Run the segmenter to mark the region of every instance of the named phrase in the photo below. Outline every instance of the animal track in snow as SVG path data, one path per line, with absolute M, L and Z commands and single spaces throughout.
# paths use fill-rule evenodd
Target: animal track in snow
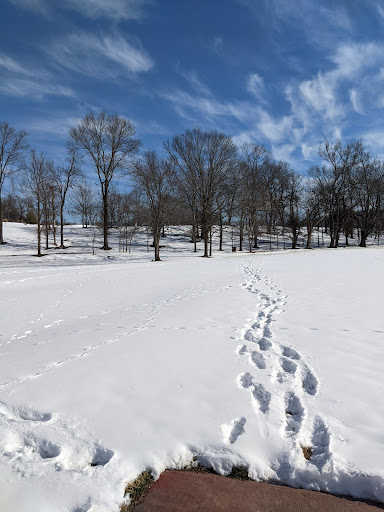
M 228 424 L 224 424 L 220 427 L 220 431 L 223 437 L 223 441 L 228 444 L 232 444 L 235 443 L 238 437 L 245 432 L 244 426 L 246 422 L 246 418 L 242 417 L 238 417 L 234 419 Z
M 300 429 L 303 420 L 304 414 L 304 409 L 299 398 L 292 392 L 288 392 L 286 396 L 286 404 L 285 408 L 286 420 L 286 432 L 291 435 L 296 434 Z

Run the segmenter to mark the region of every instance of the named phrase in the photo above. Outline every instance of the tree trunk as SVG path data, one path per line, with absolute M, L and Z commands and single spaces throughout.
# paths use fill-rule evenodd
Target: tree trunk
M 38 248 L 38 252 L 37 256 L 39 257 L 42 255 L 41 252 L 41 216 L 40 199 L 38 195 L 37 206 L 37 228 Z
M 54 197 L 52 193 L 52 199 L 51 203 L 52 209 L 52 221 L 53 237 L 54 245 L 57 246 L 56 237 L 56 210 L 55 208 Z
M 154 232 L 154 239 L 155 257 L 155 261 L 161 261 L 160 256 L 160 245 L 161 229 L 155 229 Z
M 103 250 L 109 250 L 111 249 L 108 244 L 108 192 L 106 188 L 103 192 L 103 246 L 100 248 Z
M 209 232 L 205 224 L 205 222 L 202 226 L 202 235 L 204 239 L 204 253 L 203 257 L 209 257 Z
M 361 229 L 361 233 L 359 246 L 362 247 L 366 247 L 367 232 L 363 229 Z
M 46 250 L 50 249 L 49 248 L 49 233 L 48 216 L 46 211 L 45 218 L 45 223 L 46 241 Z
M 311 223 L 307 223 L 307 238 L 306 249 L 311 249 L 311 243 L 313 228 L 313 226 L 312 221 Z
M 239 240 L 239 251 L 242 251 L 243 249 L 243 232 L 244 228 L 243 221 L 243 216 L 241 215 L 240 219 L 240 223 Z
M 62 249 L 66 248 L 64 246 L 64 224 L 63 209 L 64 205 L 62 202 L 60 210 L 60 248 Z
M 194 246 L 194 252 L 197 252 L 197 237 L 196 228 L 196 224 L 194 221 L 192 228 L 192 239 Z
M 222 217 L 220 214 L 220 224 L 219 241 L 219 251 L 223 251 L 223 246 L 222 248 L 223 242 L 223 226 Z
M 5 243 L 3 237 L 3 215 L 2 204 L 2 200 L 1 191 L 0 194 L 0 245 L 2 245 Z

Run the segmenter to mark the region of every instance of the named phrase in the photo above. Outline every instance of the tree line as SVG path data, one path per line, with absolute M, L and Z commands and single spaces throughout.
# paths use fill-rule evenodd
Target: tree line
M 42 256 L 42 238 L 48 248 L 50 235 L 56 246 L 64 249 L 64 216 L 68 194 L 71 190 L 71 210 L 81 218 L 84 227 L 100 225 L 103 233 L 103 250 L 110 250 L 109 233 L 111 226 L 119 229 L 119 250 L 127 251 L 137 230 L 146 225 L 152 233 L 156 261 L 160 260 L 160 241 L 166 225 L 190 225 L 193 250 L 197 252 L 197 243 L 201 240 L 204 245 L 204 257 L 212 256 L 212 235 L 215 228 L 219 234 L 219 250 L 223 250 L 224 226 L 237 226 L 239 249 L 252 251 L 258 248 L 261 232 L 289 235 L 292 249 L 297 248 L 300 229 L 306 227 L 306 248 L 311 249 L 313 230 L 321 224 L 330 237 L 330 247 L 337 248 L 343 234 L 347 243 L 357 229 L 360 247 L 366 247 L 368 237 L 382 233 L 384 222 L 384 164 L 369 153 L 369 148 L 360 140 L 330 142 L 326 140 L 320 145 L 318 153 L 323 164 L 310 168 L 306 176 L 299 175 L 287 162 L 276 161 L 265 147 L 256 143 L 245 143 L 239 149 L 230 136 L 215 130 L 208 131 L 197 128 L 175 135 L 164 143 L 162 152 L 146 151 L 138 155 L 142 142 L 135 138 L 135 129 L 129 119 L 103 112 L 98 115 L 91 113 L 69 131 L 64 162 L 55 162 L 27 145 L 27 133 L 23 130 L 18 131 L 5 122 L 0 122 L 0 243 L 4 244 L 2 224 L 4 211 L 8 220 L 20 220 L 37 223 L 37 254 Z M 85 178 L 84 164 L 93 167 L 99 186 L 99 196 Z M 11 192 L 3 199 L 3 187 L 6 180 L 11 180 L 14 175 L 18 177 L 19 193 Z M 119 193 L 114 184 L 118 176 L 127 178 L 132 190 L 128 193 Z

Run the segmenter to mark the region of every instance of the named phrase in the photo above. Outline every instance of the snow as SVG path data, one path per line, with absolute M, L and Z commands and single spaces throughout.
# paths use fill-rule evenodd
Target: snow
M 0 301 L 1 313 L 0 352 L 0 509 L 17 511 L 118 512 L 126 484 L 147 468 L 157 477 L 166 468 L 177 468 L 189 464 L 193 457 L 224 475 L 235 465 L 246 465 L 255 480 L 277 480 L 287 484 L 384 501 L 383 437 L 382 420 L 384 414 L 382 353 L 384 326 L 381 301 L 384 253 L 382 247 L 264 252 L 255 254 L 215 252 L 213 259 L 203 259 L 193 254 L 187 238 L 174 232 L 166 239 L 162 263 L 151 263 L 152 253 L 147 253 L 144 234 L 129 255 L 113 251 L 92 255 L 81 228 L 68 227 L 71 249 L 50 251 L 50 255 L 39 259 L 32 256 L 33 227 L 5 223 L 6 246 L 0 247 Z M 304 458 L 301 446 L 313 448 L 310 461 Z

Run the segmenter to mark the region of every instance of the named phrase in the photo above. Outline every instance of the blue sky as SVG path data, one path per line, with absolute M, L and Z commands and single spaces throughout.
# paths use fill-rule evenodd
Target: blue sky
M 384 2 L 369 0 L 322 1 L 308 0 L 60 0 L 1 0 L 0 12 L 0 119 L 29 132 L 31 144 L 59 162 L 63 157 L 65 141 L 69 129 L 89 111 L 104 110 L 131 118 L 145 149 L 161 149 L 163 140 L 192 127 L 221 130 L 234 137 L 236 142 L 253 141 L 268 146 L 276 159 L 288 161 L 297 171 L 304 172 L 317 162 L 317 148 L 324 138 L 363 138 L 376 156 L 384 157 Z

